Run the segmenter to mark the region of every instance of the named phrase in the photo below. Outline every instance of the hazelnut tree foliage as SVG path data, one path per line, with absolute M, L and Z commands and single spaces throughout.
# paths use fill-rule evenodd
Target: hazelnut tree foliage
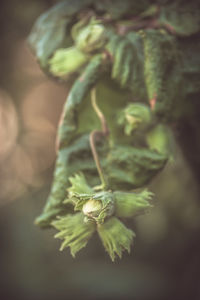
M 200 48 L 200 42 L 188 48 L 188 40 L 200 32 L 200 6 L 191 1 L 107 0 L 67 0 L 59 3 L 38 18 L 28 38 L 29 44 L 44 72 L 56 80 L 73 84 L 67 97 L 63 110 L 57 136 L 57 157 L 53 181 L 49 197 L 42 213 L 36 220 L 36 224 L 43 228 L 54 226 L 58 231 L 55 237 L 62 239 L 61 250 L 69 246 L 73 256 L 85 245 L 96 230 L 112 260 L 121 255 L 123 250 L 129 251 L 135 234 L 132 230 L 127 228 L 123 223 L 126 218 L 132 218 L 149 210 L 152 206 L 153 194 L 145 187 L 164 167 L 172 155 L 173 137 L 170 126 L 184 114 L 184 105 L 190 94 L 199 91 L 199 65 L 192 61 L 191 55 Z M 194 75 L 191 81 L 188 74 Z

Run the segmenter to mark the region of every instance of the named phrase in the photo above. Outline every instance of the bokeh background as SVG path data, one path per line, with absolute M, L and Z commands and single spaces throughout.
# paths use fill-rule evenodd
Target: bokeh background
M 194 175 L 189 163 L 184 158 L 182 148 L 176 143 L 174 162 L 170 162 L 162 173 L 151 183 L 150 187 L 156 194 L 156 201 L 155 208 L 148 214 L 133 220 L 133 225 L 137 235 L 131 254 L 124 254 L 123 258 L 112 263 L 96 236 L 89 242 L 88 246 L 79 253 L 75 260 L 70 256 L 69 251 L 59 252 L 60 241 L 53 239 L 54 230 L 41 230 L 34 225 L 34 219 L 40 212 L 46 200 L 51 184 L 55 160 L 55 138 L 58 121 L 69 87 L 53 81 L 49 79 L 41 72 L 35 59 L 28 48 L 26 39 L 34 22 L 39 15 L 58 1 L 40 0 L 18 0 L 8 1 L 2 0 L 0 6 L 0 24 L 1 36 L 0 59 L 0 242 L 0 299 L 52 300 L 57 299 L 101 299 L 174 300 L 185 299 L 200 300 L 200 204 L 198 179 Z M 184 139 L 186 144 L 189 137 L 186 133 Z M 179 137 L 179 129 L 176 129 L 176 137 Z

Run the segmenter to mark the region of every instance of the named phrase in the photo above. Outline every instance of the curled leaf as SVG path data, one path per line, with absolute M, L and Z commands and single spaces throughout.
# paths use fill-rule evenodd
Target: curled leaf
M 120 145 L 110 150 L 104 168 L 108 178 L 109 178 L 109 183 L 112 188 L 117 190 L 120 189 L 124 190 L 125 188 L 132 189 L 137 187 L 141 187 L 145 184 L 149 182 L 159 171 L 163 169 L 167 161 L 167 156 L 150 149 L 146 148 L 138 148 L 131 146 L 122 146 Z

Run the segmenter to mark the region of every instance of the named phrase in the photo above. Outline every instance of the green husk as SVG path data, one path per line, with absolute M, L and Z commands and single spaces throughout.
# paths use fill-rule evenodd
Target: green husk
M 94 19 L 91 19 L 91 20 L 88 25 L 87 25 L 79 30 L 77 35 L 75 37 L 75 44 L 78 49 L 84 53 L 92 53 L 98 51 L 100 51 L 105 45 L 108 39 L 107 35 L 106 34 L 106 30 L 104 26 L 98 21 Z
M 63 203 L 70 203 L 74 205 L 74 211 L 81 211 L 85 214 L 86 218 L 95 220 L 97 224 L 103 223 L 105 218 L 109 217 L 113 213 L 114 209 L 114 200 L 113 193 L 108 191 L 103 191 L 97 192 L 88 185 L 85 178 L 83 174 L 75 174 L 75 176 L 70 178 L 70 181 L 72 185 L 68 190 L 69 191 L 68 198 Z
M 73 46 L 65 49 L 60 49 L 56 51 L 55 52 L 53 56 L 49 61 L 49 70 L 51 74 L 60 78 L 67 78 L 67 76 L 73 74 L 71 73 L 77 72 L 82 67 L 89 61 L 89 57 L 77 49 L 77 48 Z
M 70 247 L 70 250 L 73 257 L 75 257 L 76 253 L 80 251 L 83 247 L 85 247 L 88 241 L 94 232 L 95 230 L 95 226 L 93 223 L 89 222 L 85 223 L 84 221 L 84 217 L 82 213 L 77 213 L 77 214 L 65 216 L 66 217 L 61 217 L 57 220 L 56 220 L 51 223 L 53 227 L 60 231 L 60 232 L 55 235 L 55 238 L 63 239 L 64 240 L 61 245 L 60 250 L 61 251 L 67 247 Z
M 134 217 L 140 214 L 144 213 L 152 207 L 153 207 L 150 203 L 151 200 L 152 202 L 153 193 L 146 189 L 141 192 L 136 193 L 132 193 L 122 192 L 118 191 L 114 192 L 115 202 L 115 215 L 119 217 L 126 217 L 124 218 Z
M 129 229 L 120 221 L 115 217 L 113 217 L 109 219 L 103 224 L 98 226 L 97 230 L 100 237 L 104 246 L 110 257 L 112 261 L 114 261 L 117 255 L 121 258 L 123 250 L 128 250 L 126 251 L 130 252 L 130 247 L 133 241 L 133 238 L 135 235 L 133 231 Z
M 118 118 L 118 122 L 119 124 L 124 126 L 124 131 L 126 135 L 130 135 L 131 133 L 137 129 L 141 129 L 148 126 L 152 120 L 152 115 L 150 109 L 147 105 L 140 103 L 131 103 L 121 111 Z
M 93 189 L 89 186 L 84 175 L 81 173 L 77 174 L 75 174 L 75 175 L 69 178 L 70 184 L 71 182 L 71 187 L 68 188 L 68 191 L 73 194 L 91 194 L 93 193 Z

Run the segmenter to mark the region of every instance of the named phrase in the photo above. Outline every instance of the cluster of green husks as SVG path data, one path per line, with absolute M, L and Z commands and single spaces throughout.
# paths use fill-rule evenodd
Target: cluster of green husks
M 88 241 L 94 232 L 97 231 L 101 240 L 106 250 L 109 254 L 112 260 L 114 260 L 116 255 L 121 256 L 123 250 L 129 251 L 135 234 L 132 230 L 127 228 L 118 218 L 129 218 L 134 217 L 148 210 L 151 206 L 150 201 L 152 198 L 153 194 L 147 190 L 136 193 L 129 193 L 118 191 L 113 192 L 109 191 L 105 191 L 97 192 L 88 185 L 83 174 L 77 174 L 70 179 L 72 185 L 68 190 L 68 198 L 63 202 L 66 204 L 72 204 L 76 213 L 62 217 L 52 222 L 53 226 L 60 231 L 55 237 L 59 238 L 64 240 L 61 246 L 61 251 L 66 247 L 70 247 L 73 257 L 81 248 L 85 247 Z
M 67 48 L 62 48 L 57 50 L 49 61 L 49 69 L 52 75 L 61 78 L 65 79 L 76 71 L 80 71 L 90 59 L 92 55 L 96 52 L 101 50 L 105 45 L 108 40 L 105 27 L 98 21 L 92 18 L 89 23 L 85 24 L 81 21 L 73 26 L 71 31 L 71 35 L 75 45 Z

